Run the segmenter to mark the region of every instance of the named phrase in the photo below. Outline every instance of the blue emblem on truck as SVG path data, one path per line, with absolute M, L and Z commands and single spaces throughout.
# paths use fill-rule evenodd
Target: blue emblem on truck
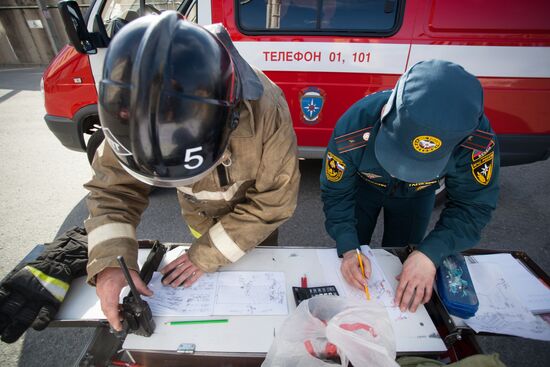
M 325 99 L 325 92 L 319 88 L 313 87 L 309 87 L 304 89 L 300 92 L 300 96 L 301 116 L 304 123 L 309 124 L 317 124 L 320 120 L 322 108 L 323 108 Z

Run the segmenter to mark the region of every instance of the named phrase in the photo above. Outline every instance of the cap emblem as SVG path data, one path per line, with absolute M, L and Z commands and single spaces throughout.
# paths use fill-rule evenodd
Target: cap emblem
M 418 152 L 424 154 L 432 153 L 433 152 L 440 148 L 442 144 L 441 140 L 435 137 L 431 136 L 423 135 L 424 136 L 419 136 L 414 139 L 412 143 L 414 149 Z

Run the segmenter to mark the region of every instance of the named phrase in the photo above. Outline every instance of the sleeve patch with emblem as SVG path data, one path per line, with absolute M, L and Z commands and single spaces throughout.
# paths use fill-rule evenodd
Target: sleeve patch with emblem
M 330 152 L 327 152 L 326 162 L 326 166 L 325 170 L 327 179 L 332 182 L 336 182 L 340 181 L 344 173 L 346 166 L 344 162 L 339 158 L 335 155 Z
M 477 182 L 483 185 L 488 185 L 490 182 L 492 176 L 494 164 L 494 151 L 483 155 L 476 160 L 472 162 L 471 167 L 472 173 L 474 177 Z

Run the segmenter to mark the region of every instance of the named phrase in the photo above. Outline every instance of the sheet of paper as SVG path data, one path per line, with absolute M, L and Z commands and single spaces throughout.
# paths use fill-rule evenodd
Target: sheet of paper
M 381 249 L 371 250 L 369 246 L 362 246 L 362 252 L 371 260 L 372 273 L 368 283 L 372 301 L 382 303 L 386 308 L 396 336 L 396 347 L 399 352 L 416 351 L 445 351 L 446 348 L 424 306 L 420 306 L 415 313 L 407 312 L 403 313 L 393 303 L 394 291 L 397 285 L 395 278 L 401 271 L 401 263 L 397 257 Z M 325 276 L 331 285 L 335 285 L 341 296 L 353 298 L 367 302 L 364 291 L 349 286 L 342 276 L 340 270 L 341 261 L 338 257 L 335 249 L 318 249 L 317 253 L 321 266 L 325 271 Z
M 191 287 L 187 288 L 180 287 L 176 288 L 162 285 L 161 280 L 163 274 L 155 272 L 148 286 L 154 293 L 153 297 L 143 297 L 148 303 L 154 316 L 207 316 L 213 314 L 217 286 L 219 273 L 207 273 L 202 276 Z
M 154 293 L 154 297 L 143 297 L 149 304 L 154 316 L 199 316 L 222 315 L 286 315 L 288 310 L 285 287 L 285 278 L 283 272 L 257 272 L 227 271 L 205 274 L 189 288 L 163 286 L 161 282 L 162 275 L 158 273 L 154 274 L 149 286 Z
M 524 303 L 529 310 L 534 313 L 546 313 L 550 312 L 550 289 L 537 277 L 532 273 L 518 260 L 510 254 L 488 254 L 486 255 L 479 255 L 466 257 L 471 261 L 482 263 L 493 263 L 498 265 L 506 281 L 512 288 L 519 297 L 520 301 Z
M 466 324 L 477 332 L 488 332 L 519 336 L 526 338 L 550 341 L 550 326 L 540 318 L 534 316 L 518 298 L 511 286 L 507 281 L 498 265 L 493 263 L 468 263 L 468 267 L 479 301 L 479 307 L 474 317 L 465 320 Z
M 382 270 L 373 252 L 369 246 L 362 246 L 362 251 L 365 256 L 367 256 L 370 262 L 372 271 L 368 282 L 371 299 L 376 300 L 383 304 L 386 308 L 391 319 L 394 320 L 406 318 L 408 313 L 402 313 L 394 303 L 394 290 L 391 284 Z M 338 277 L 347 297 L 353 298 L 359 300 L 365 300 L 366 298 L 364 291 L 359 290 L 347 283 L 339 270 L 341 261 L 337 258 L 335 262 L 336 266 L 333 271 L 337 273 Z M 328 266 L 327 262 L 334 260 L 333 255 L 321 261 L 324 266 Z
M 218 287 L 216 301 L 214 307 L 214 315 L 286 315 L 288 310 L 285 287 L 285 280 L 284 273 L 280 272 L 223 272 L 219 273 Z
M 389 281 L 386 277 L 372 251 L 369 246 L 362 246 L 363 253 L 368 257 L 371 264 L 372 272 L 371 276 L 368 281 L 369 289 L 373 297 L 383 303 L 387 310 L 391 318 L 389 319 L 396 320 L 408 317 L 406 313 L 401 312 L 394 302 L 395 293 Z M 355 288 L 352 288 L 354 292 L 348 291 L 348 294 L 353 294 L 357 298 L 357 293 Z M 346 281 L 346 286 L 350 288 Z

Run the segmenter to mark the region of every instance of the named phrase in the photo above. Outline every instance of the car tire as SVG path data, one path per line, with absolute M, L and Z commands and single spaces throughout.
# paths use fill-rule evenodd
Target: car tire
M 104 135 L 103 130 L 99 129 L 93 133 L 90 137 L 87 144 L 86 149 L 88 160 L 91 166 L 94 156 L 97 149 L 104 139 Z

